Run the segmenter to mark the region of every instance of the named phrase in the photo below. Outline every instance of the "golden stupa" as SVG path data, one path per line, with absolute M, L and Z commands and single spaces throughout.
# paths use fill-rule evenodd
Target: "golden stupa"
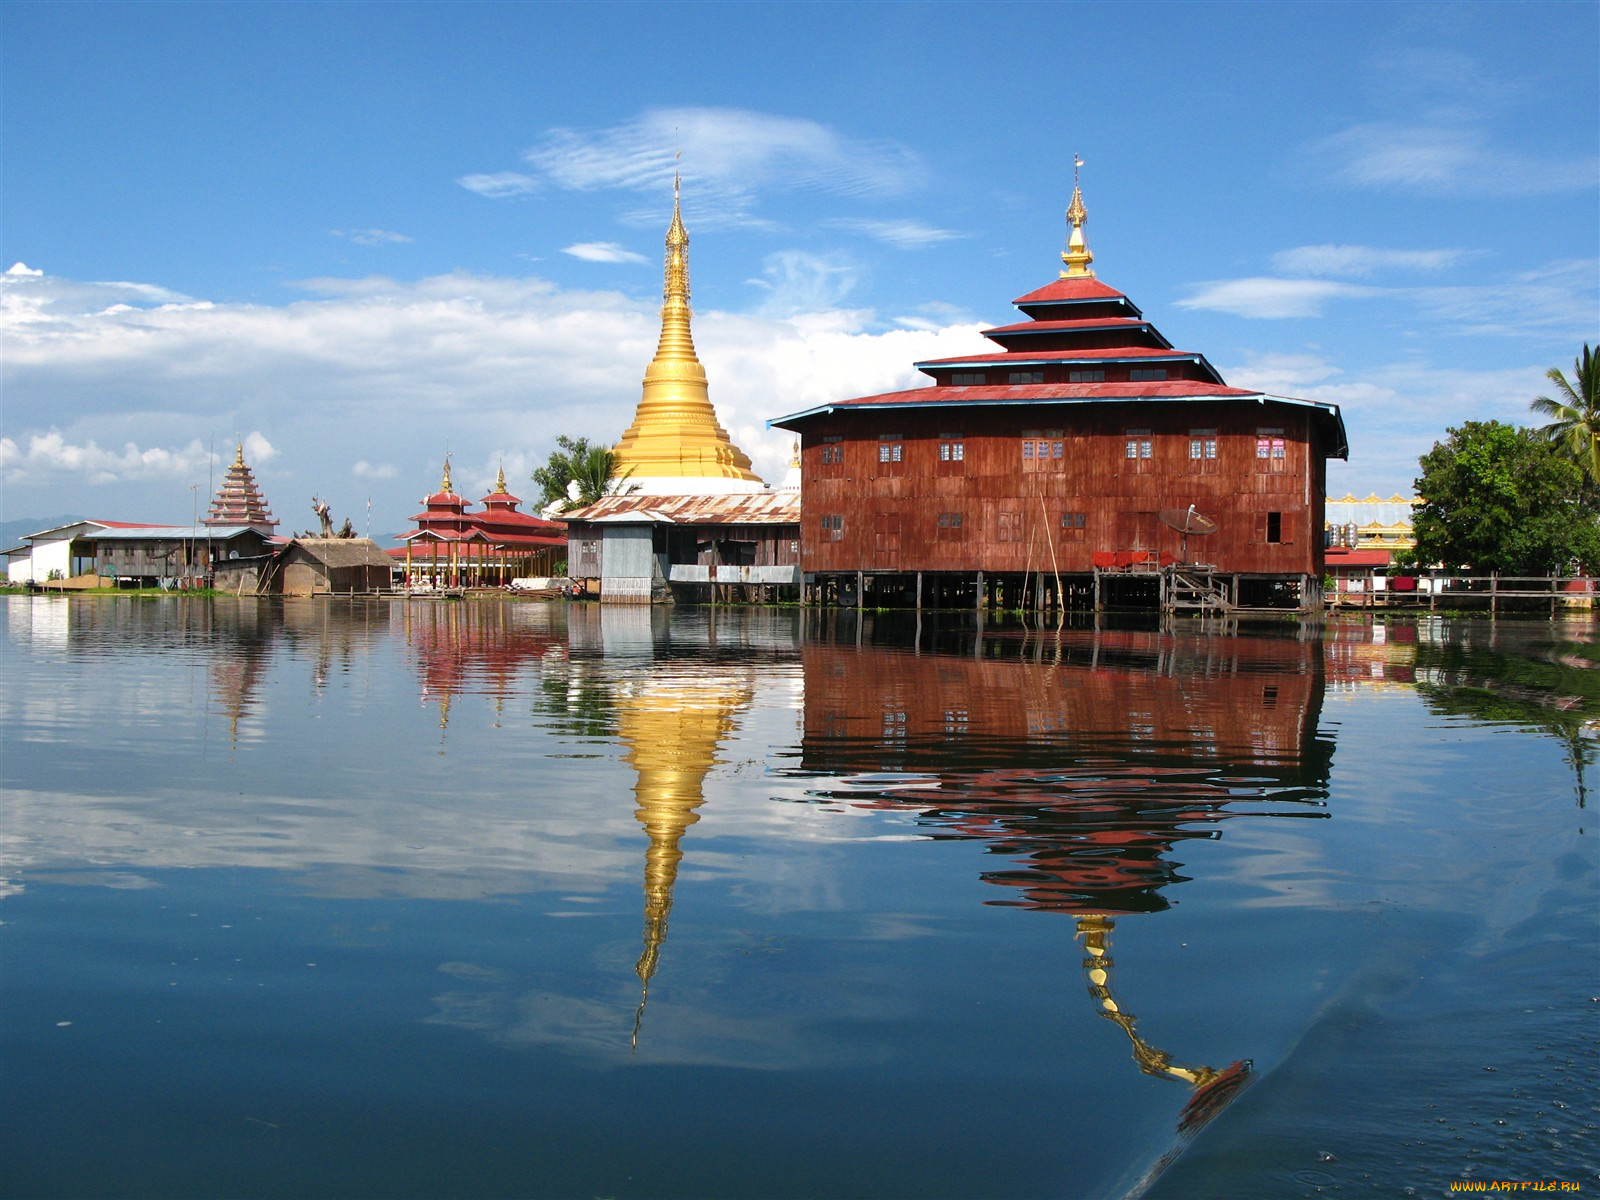
M 697 357 L 692 337 L 687 254 L 689 239 L 681 218 L 679 199 L 680 181 L 675 175 L 673 216 L 666 238 L 665 275 L 660 341 L 644 377 L 642 395 L 634 420 L 615 447 L 617 474 L 627 491 L 640 494 L 679 495 L 760 491 L 765 483 L 754 473 L 750 458 L 737 448 L 719 423 L 709 398 L 705 371 Z

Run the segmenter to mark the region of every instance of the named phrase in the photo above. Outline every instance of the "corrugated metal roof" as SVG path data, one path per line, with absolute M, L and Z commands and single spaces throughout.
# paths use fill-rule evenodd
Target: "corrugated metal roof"
M 796 492 L 770 492 L 675 496 L 643 495 L 608 496 L 588 506 L 562 514 L 567 522 L 669 524 L 673 525 L 798 524 L 800 520 L 800 494 Z
M 270 536 L 258 528 L 248 525 L 214 526 L 201 525 L 197 526 L 130 526 L 102 529 L 81 535 L 84 540 L 101 541 L 149 541 L 153 540 L 224 541 L 249 533 L 254 533 L 265 538 Z

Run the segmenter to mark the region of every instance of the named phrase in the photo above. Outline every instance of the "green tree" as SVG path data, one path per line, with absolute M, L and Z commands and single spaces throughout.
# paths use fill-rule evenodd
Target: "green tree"
M 1493 421 L 1469 422 L 1447 431 L 1449 437 L 1420 458 L 1421 476 L 1415 483 L 1421 501 L 1415 515 L 1416 560 L 1423 564 L 1437 563 L 1449 569 L 1528 575 L 1558 575 L 1575 560 L 1591 573 L 1600 568 L 1600 513 L 1593 492 L 1583 487 L 1583 472 L 1538 432 Z
M 541 508 L 557 501 L 567 502 L 569 498 L 569 483 L 577 483 L 576 505 L 586 505 L 616 491 L 625 476 L 618 475 L 616 455 L 611 449 L 591 443 L 587 437 L 572 438 L 558 434 L 556 450 L 551 453 L 546 465 L 532 471 L 532 480 L 541 490 Z
M 1552 419 L 1538 431 L 1559 447 L 1562 453 L 1580 466 L 1591 489 L 1600 486 L 1600 358 L 1592 354 L 1590 346 L 1586 343 L 1579 358 L 1575 359 L 1573 380 L 1569 380 L 1560 369 L 1552 368 L 1546 374 L 1558 391 L 1555 397 L 1538 396 L 1529 404 L 1533 412 Z

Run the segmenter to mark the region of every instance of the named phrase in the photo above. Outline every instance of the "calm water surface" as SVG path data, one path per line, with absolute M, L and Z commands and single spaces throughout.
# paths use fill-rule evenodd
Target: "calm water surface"
M 1446 1196 L 1453 1180 L 1569 1181 L 1600 1190 L 1600 888 L 1589 798 L 1600 716 L 1600 643 L 1593 622 L 1336 621 L 1209 636 L 1194 627 L 1038 632 L 837 613 L 657 611 L 515 603 L 13 598 L 0 602 L 0 1073 L 0 1190 L 25 1197 L 1125 1197 Z

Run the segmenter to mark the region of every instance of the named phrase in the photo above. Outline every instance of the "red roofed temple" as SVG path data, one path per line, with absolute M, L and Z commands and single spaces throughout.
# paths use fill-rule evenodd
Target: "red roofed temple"
M 1012 301 L 1027 319 L 985 331 L 994 348 L 987 353 L 916 363 L 932 385 L 828 403 L 770 422 L 802 437 L 802 564 L 811 597 L 852 604 L 1023 608 L 1132 606 L 1217 611 L 1321 606 L 1326 459 L 1347 457 L 1345 429 L 1337 406 L 1230 387 L 1203 354 L 1175 349 L 1127 296 L 1095 278 L 1083 230 L 1087 215 L 1077 186 L 1068 213 L 1070 236 L 1057 279 Z
M 409 518 L 417 528 L 403 536 L 405 549 L 390 551 L 391 555 L 404 558 L 408 586 L 461 587 L 510 585 L 514 579 L 554 576 L 557 562 L 566 558 L 567 539 L 564 525 L 519 511 L 520 499 L 507 490 L 503 469 L 498 472 L 496 488 L 481 500 L 482 511 L 468 512 L 470 502 L 452 489 L 449 460 L 445 462 L 440 490 L 424 499 L 425 510 Z
M 204 524 L 211 527 L 226 526 L 240 526 L 252 528 L 271 537 L 278 523 L 270 512 L 255 480 L 251 468 L 245 464 L 241 442 L 236 447 L 236 457 L 218 490 Z

